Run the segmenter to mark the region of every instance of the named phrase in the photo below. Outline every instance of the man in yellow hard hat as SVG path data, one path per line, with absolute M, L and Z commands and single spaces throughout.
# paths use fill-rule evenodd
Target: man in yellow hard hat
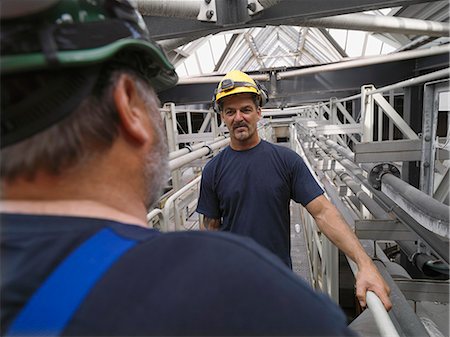
M 314 218 L 321 231 L 348 256 L 357 263 L 359 269 L 356 280 L 356 294 L 362 306 L 366 306 L 365 295 L 368 290 L 374 291 L 380 298 L 387 310 L 392 307 L 389 297 L 390 289 L 365 251 L 356 237 L 338 211 L 324 195 L 322 190 L 313 177 L 300 156 L 291 150 L 260 139 L 257 130 L 257 123 L 261 117 L 261 107 L 267 102 L 267 94 L 264 88 L 246 74 L 236 69 L 226 74 L 216 89 L 214 103 L 230 133 L 230 145 L 207 163 L 203 171 L 200 194 L 197 211 L 204 215 L 203 228 L 208 229 L 227 231 L 250 237 L 280 257 L 285 264 L 291 267 L 290 248 L 290 221 L 289 204 L 291 199 L 303 205 Z
M 131 3 L 125 0 L 27 0 L 1 0 L 1 179 L 2 189 L 0 206 L 1 304 L 1 336 L 229 336 L 233 335 L 352 336 L 342 312 L 331 300 L 314 292 L 301 280 L 287 270 L 277 259 L 250 240 L 226 233 L 163 233 L 147 228 L 146 215 L 167 180 L 167 146 L 156 92 L 174 86 L 178 80 L 175 70 L 158 45 L 151 40 L 143 19 Z

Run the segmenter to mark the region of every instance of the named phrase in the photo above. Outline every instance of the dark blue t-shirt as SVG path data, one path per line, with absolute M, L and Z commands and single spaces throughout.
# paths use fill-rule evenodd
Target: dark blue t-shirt
M 291 267 L 290 250 L 290 215 L 289 204 L 291 199 L 305 206 L 311 201 L 323 193 L 300 156 L 290 149 L 261 140 L 259 144 L 251 149 L 244 151 L 236 151 L 228 146 L 206 164 L 202 176 L 200 195 L 197 208 L 198 212 L 210 218 L 221 219 L 221 230 L 248 236 L 278 255 L 287 265 Z
M 0 214 L 1 226 L 1 332 L 3 336 L 11 322 L 33 293 L 62 260 L 82 243 L 101 229 L 109 228 L 122 237 L 140 242 L 121 257 L 101 278 L 91 290 L 64 330 L 62 335 L 81 336 L 177 336 L 275 335 L 316 336 L 354 336 L 353 332 L 347 328 L 343 313 L 328 297 L 317 293 L 287 268 L 274 256 L 252 241 L 228 233 L 194 232 L 160 233 L 156 231 L 106 220 L 79 217 L 39 216 L 11 214 Z

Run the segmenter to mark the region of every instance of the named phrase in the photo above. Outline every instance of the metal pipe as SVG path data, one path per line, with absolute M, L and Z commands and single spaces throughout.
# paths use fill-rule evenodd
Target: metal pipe
M 229 144 L 230 139 L 227 138 L 223 140 L 210 145 L 206 145 L 202 147 L 202 148 L 182 156 L 174 159 L 169 162 L 169 167 L 170 171 L 177 169 L 190 162 L 196 159 L 202 158 L 203 156 L 207 155 L 212 151 L 219 149 Z
M 368 95 L 372 95 L 377 93 L 381 93 L 392 90 L 412 86 L 423 83 L 443 78 L 448 78 L 450 75 L 450 68 L 446 68 L 437 71 L 413 78 L 403 81 L 377 89 L 368 91 L 365 93 Z
M 409 213 L 398 206 L 396 202 L 392 200 L 384 193 L 373 188 L 362 173 L 363 171 L 360 167 L 348 159 L 344 159 L 336 154 L 330 153 L 330 155 L 334 158 L 354 176 L 362 182 L 370 191 L 374 195 L 375 199 L 380 201 L 384 209 L 389 210 L 389 212 L 393 212 L 401 222 L 407 226 L 423 239 L 432 250 L 442 259 L 447 263 L 449 263 L 449 246 L 448 239 L 444 239 L 424 227 Z M 391 174 L 385 174 L 382 179 L 386 176 Z M 427 197 L 432 198 L 427 195 Z
M 206 146 L 210 146 L 216 142 L 225 139 L 225 137 L 224 136 L 220 136 L 209 142 L 204 142 L 191 146 L 190 148 L 186 147 L 179 150 L 175 151 L 169 153 L 169 161 L 199 149 Z
M 142 15 L 155 16 L 177 17 L 188 18 L 197 18 L 203 0 L 169 0 L 171 1 L 163 0 L 132 0 L 136 4 L 139 11 Z
M 352 161 L 354 161 L 354 154 L 351 150 L 347 149 L 333 141 L 329 139 L 327 139 L 323 136 L 319 136 L 319 139 L 323 141 L 325 141 L 326 144 L 337 151 L 348 159 Z
M 384 193 L 393 200 L 406 212 L 410 214 L 425 228 L 443 237 L 450 238 L 449 221 L 449 210 L 448 206 L 434 199 L 430 196 L 412 186 L 391 174 L 385 174 L 381 177 L 382 191 Z
M 445 22 L 439 22 L 409 18 L 357 13 L 353 14 L 347 14 L 308 20 L 300 25 L 304 26 L 358 30 L 374 32 L 384 32 L 410 35 L 445 36 L 450 35 L 450 25 Z
M 184 45 L 197 39 L 206 36 L 203 34 L 191 34 L 190 36 L 186 37 L 169 39 L 161 40 L 158 41 L 158 44 L 162 47 L 167 51 L 172 51 L 177 48 Z
M 206 76 L 202 77 L 194 77 L 180 78 L 177 84 L 177 85 L 192 84 L 206 84 L 211 83 L 216 84 L 220 82 L 223 77 L 224 76 Z M 250 77 L 255 80 L 266 82 L 268 82 L 270 78 L 268 74 L 254 74 L 256 75 L 249 74 Z
M 449 241 L 429 231 L 425 228 L 418 222 L 414 219 L 412 215 L 406 212 L 401 208 L 392 200 L 382 192 L 372 188 L 367 182 L 362 181 L 365 185 L 384 205 L 388 209 L 395 214 L 400 221 L 407 226 L 417 234 L 434 252 L 437 256 L 447 263 L 449 263 Z
M 275 5 L 281 1 L 279 0 L 258 0 L 261 5 L 266 9 L 270 7 Z
M 372 311 L 375 322 L 380 332 L 380 336 L 399 337 L 399 335 L 391 320 L 380 299 L 371 291 L 366 291 L 366 300 L 368 308 Z
M 394 304 L 392 309 L 389 313 L 390 316 L 395 318 L 400 328 L 405 336 L 409 336 L 424 337 L 429 335 L 423 324 L 395 282 L 390 275 L 384 264 L 390 262 L 382 250 L 378 245 L 375 245 L 376 253 L 375 253 L 373 248 L 374 246 L 372 241 L 364 240 L 361 243 L 370 256 L 373 256 L 377 258 L 373 261 L 380 273 L 385 280 L 391 290 L 390 298 L 393 304 Z M 370 253 L 372 249 L 372 255 Z
M 356 196 L 370 212 L 373 216 L 377 219 L 391 220 L 392 219 L 384 209 L 378 204 L 365 192 L 361 188 L 360 184 L 356 183 L 352 177 L 346 172 L 338 172 L 335 170 L 336 173 L 340 178 L 352 191 Z M 322 155 L 322 157 L 327 156 L 323 150 L 327 149 L 326 145 L 318 140 L 316 143 L 322 150 L 318 150 L 317 153 Z M 308 158 L 310 161 L 311 159 L 309 156 Z
M 403 330 L 404 335 L 411 336 L 428 336 L 427 332 L 415 313 L 398 287 L 386 269 L 383 263 L 374 259 L 374 263 L 389 286 L 391 290 L 391 299 L 394 305 L 388 316 L 394 317 L 398 323 L 399 327 Z M 343 206 L 341 200 L 332 186 L 324 173 L 319 170 L 318 174 L 326 190 L 332 201 L 340 211 L 344 207 L 344 211 L 342 214 L 350 227 L 354 228 L 354 219 L 350 216 L 347 208 Z M 389 261 L 384 253 L 373 241 L 367 240 L 362 240 L 361 242 L 368 255 L 385 261 Z M 378 321 L 377 326 L 387 326 L 387 322 L 391 319 L 379 313 L 386 309 L 379 303 L 375 304 L 370 299 L 368 304 L 374 315 Z M 347 259 L 354 275 L 358 272 L 357 266 L 351 259 Z M 344 160 L 351 164 L 355 165 L 347 159 Z M 387 333 L 383 329 L 382 334 Z M 391 330 L 392 326 L 388 328 Z M 361 172 L 361 169 L 357 169 Z
M 450 46 L 448 45 L 436 47 L 423 50 L 415 50 L 380 56 L 361 58 L 335 63 L 295 70 L 277 73 L 277 79 L 279 80 L 310 74 L 314 74 L 327 71 L 332 71 L 352 68 L 397 61 L 417 58 L 448 53 L 450 52 Z
M 346 172 L 341 172 L 343 173 L 339 173 L 339 176 L 344 183 L 349 187 L 356 196 L 363 204 L 376 219 L 392 220 L 388 215 L 367 193 L 363 191 L 360 184 L 356 183 L 352 177 Z
M 176 115 L 178 113 L 190 112 L 191 113 L 211 113 L 212 111 L 213 110 L 201 109 L 191 109 L 187 107 L 182 107 L 178 106 L 180 107 L 176 107 L 175 111 Z M 160 112 L 167 112 L 172 110 L 169 108 L 164 107 L 159 109 Z
M 437 260 L 432 256 L 428 254 L 424 253 L 418 251 L 418 248 L 414 242 L 405 241 L 403 242 L 399 242 L 398 244 L 401 250 L 404 252 L 408 259 L 410 261 L 416 265 L 418 269 L 422 271 L 426 276 L 434 277 L 442 275 L 449 275 L 449 266 L 441 261 Z
M 366 92 L 366 95 L 370 95 L 378 93 L 382 93 L 388 91 L 407 87 L 412 86 L 434 80 L 446 77 L 449 77 L 450 73 L 450 68 L 447 68 L 430 73 L 416 77 L 403 81 L 390 85 Z M 358 94 L 351 96 L 337 100 L 337 102 L 344 102 L 356 99 L 361 98 L 361 94 Z

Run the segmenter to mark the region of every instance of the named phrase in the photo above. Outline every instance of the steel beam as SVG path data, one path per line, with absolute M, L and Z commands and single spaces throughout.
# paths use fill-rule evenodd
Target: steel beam
M 401 161 L 416 161 L 420 160 L 422 154 L 421 145 L 421 140 L 417 139 L 418 140 L 406 140 L 386 141 L 354 144 L 355 162 L 358 163 L 382 162 Z
M 448 66 L 449 60 L 449 54 L 441 54 L 422 58 L 376 64 L 324 72 L 298 75 L 281 81 L 275 81 L 276 85 L 272 86 L 266 80 L 259 78 L 269 90 L 270 101 L 265 107 L 270 108 L 287 107 L 321 101 L 328 101 L 330 97 L 344 98 L 359 93 L 362 85 L 370 82 L 377 87 L 381 87 L 402 81 L 417 76 L 417 72 L 437 70 Z M 178 104 L 210 104 L 213 93 L 221 77 L 219 75 L 214 82 L 202 83 L 201 77 L 196 84 L 183 83 L 161 93 L 160 98 L 162 102 L 174 102 Z M 271 78 L 275 79 L 277 74 L 274 70 Z M 260 73 L 250 73 L 250 75 L 260 75 Z
M 419 237 L 408 228 L 400 222 L 395 220 L 355 220 L 355 233 L 359 239 L 381 240 L 408 241 L 415 241 Z
M 418 3 L 431 2 L 427 0 L 347 0 L 344 2 L 340 0 L 316 1 L 318 0 L 304 0 L 300 1 L 292 0 L 284 0 L 260 12 L 252 17 L 248 14 L 247 5 L 247 1 L 229 0 L 215 0 L 217 15 L 217 22 L 202 22 L 192 18 L 171 18 L 156 16 L 144 16 L 145 21 L 153 38 L 157 40 L 164 39 L 178 38 L 196 33 L 202 32 L 204 36 L 225 30 L 229 30 L 259 26 L 260 27 L 268 25 L 289 25 L 290 20 L 297 24 L 301 21 L 329 16 L 359 12 L 383 8 L 401 6 L 406 6 Z
M 336 125 L 330 124 L 329 125 L 325 125 L 317 127 L 315 131 L 316 136 L 317 135 L 332 135 L 353 134 L 360 134 L 362 129 L 361 124 L 340 124 Z
M 449 303 L 449 281 L 422 280 L 414 280 L 398 279 L 394 279 L 396 284 L 402 292 L 406 299 L 414 301 L 424 301 L 445 303 Z

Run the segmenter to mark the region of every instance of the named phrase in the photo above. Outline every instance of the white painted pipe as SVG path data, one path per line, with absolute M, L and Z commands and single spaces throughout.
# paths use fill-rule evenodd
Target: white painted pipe
M 210 146 L 211 144 L 226 138 L 223 136 L 222 136 L 215 138 L 213 141 L 209 142 L 204 142 L 197 144 L 193 145 L 190 149 L 185 147 L 185 148 L 175 151 L 169 153 L 169 160 L 172 160 L 181 156 L 189 153 L 199 149 L 205 146 L 206 145 Z
M 376 15 L 357 13 L 307 20 L 304 23 L 300 22 L 303 26 L 359 30 L 373 32 L 385 32 L 411 35 L 442 36 L 450 36 L 450 25 L 445 22 L 439 22 L 424 20 L 380 15 Z
M 381 337 L 400 337 L 390 318 L 384 306 L 379 298 L 376 294 L 371 291 L 366 291 L 366 302 L 368 307 L 371 311 L 376 324 L 379 330 Z M 358 269 L 356 263 L 347 257 L 347 261 L 348 261 L 354 275 L 357 275 Z
M 173 17 L 194 18 L 196 19 L 199 13 L 201 5 L 204 0 L 169 0 L 171 1 L 163 0 L 133 0 L 139 11 L 142 15 L 157 16 Z
M 196 77 L 180 78 L 177 84 L 177 85 L 190 84 L 200 84 L 213 83 L 215 84 L 220 82 L 223 77 L 224 76 L 206 76 L 202 77 Z M 268 74 L 263 74 L 253 75 L 249 74 L 250 77 L 255 80 L 262 81 L 269 81 L 270 78 Z
M 390 85 L 370 91 L 365 94 L 372 95 L 377 93 L 381 93 L 392 90 L 411 86 L 443 78 L 450 78 L 450 68 L 447 68 L 426 74 L 416 77 Z
M 400 337 L 380 299 L 376 295 L 376 294 L 371 291 L 366 291 L 366 300 L 368 308 L 371 310 L 376 324 L 380 332 L 380 336 L 385 337 Z
M 418 58 L 448 53 L 450 52 L 450 48 L 449 44 L 444 46 L 429 48 L 430 49 L 409 51 L 386 55 L 371 57 L 360 58 L 329 64 L 291 71 L 281 72 L 277 74 L 277 79 L 280 80 L 305 75 L 318 73 L 322 72 L 340 70 L 377 64 L 404 60 Z
M 202 157 L 209 154 L 211 150 L 216 150 L 226 146 L 231 139 L 227 138 L 220 141 L 207 146 L 202 147 L 202 148 L 182 156 L 174 159 L 169 162 L 169 166 L 170 172 L 181 167 L 184 165 Z

